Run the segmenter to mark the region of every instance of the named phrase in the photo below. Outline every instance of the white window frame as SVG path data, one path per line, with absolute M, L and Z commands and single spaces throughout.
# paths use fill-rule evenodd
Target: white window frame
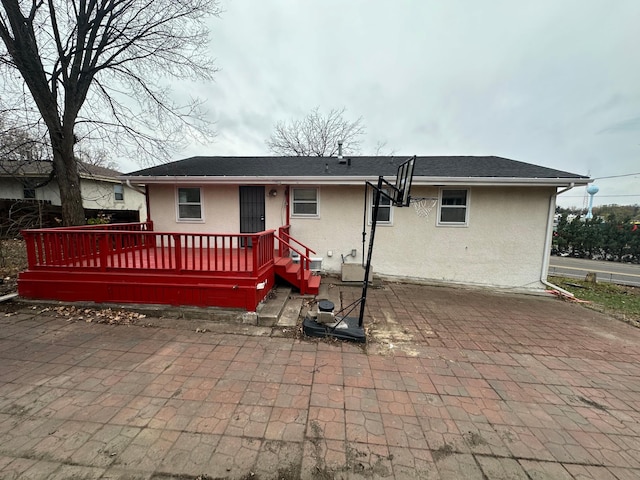
M 317 187 L 301 186 L 296 187 L 291 187 L 290 196 L 290 216 L 293 218 L 320 218 L 320 189 Z M 315 190 L 316 194 L 316 198 L 315 202 L 316 208 L 316 214 L 311 214 L 295 213 L 295 204 L 297 203 L 295 200 L 295 190 Z M 304 202 L 298 202 L 301 203 L 314 203 L 309 201 Z
M 124 185 L 122 184 L 114 184 L 114 201 L 117 202 L 124 202 Z M 120 194 L 122 198 L 118 198 L 118 194 Z M 120 189 L 120 191 L 118 191 L 118 186 Z
M 443 187 L 439 189 L 438 203 L 437 222 L 437 226 L 450 227 L 467 227 L 469 224 L 470 196 L 470 189 L 465 187 Z M 465 210 L 465 220 L 462 222 L 442 222 L 441 219 L 442 209 L 457 208 L 461 208 L 461 206 L 453 206 L 443 205 L 442 196 L 443 198 L 443 192 L 452 190 L 462 190 L 466 192 L 466 202 L 464 206 Z
M 392 226 L 393 224 L 394 207 L 393 203 L 391 199 L 381 194 L 381 202 L 379 208 L 389 208 L 389 221 L 382 220 L 378 220 L 377 225 L 382 226 Z M 375 197 L 376 193 L 375 189 L 371 189 L 369 197 L 368 206 L 368 217 L 369 219 L 368 224 L 371 225 L 373 220 L 373 216 Z M 391 195 L 391 189 L 387 188 L 383 188 L 383 190 L 386 194 Z M 387 205 L 383 205 L 384 200 L 390 203 Z
M 182 223 L 202 223 L 205 221 L 204 210 L 204 198 L 203 191 L 202 187 L 196 186 L 177 186 L 175 190 L 176 206 L 176 221 Z M 192 202 L 180 203 L 180 189 L 198 189 L 200 196 L 200 202 L 198 203 Z M 200 218 L 181 218 L 180 213 L 180 205 L 200 205 Z

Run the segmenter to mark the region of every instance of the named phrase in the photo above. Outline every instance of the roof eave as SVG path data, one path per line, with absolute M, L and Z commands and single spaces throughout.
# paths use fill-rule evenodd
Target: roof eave
M 121 181 L 119 177 L 109 177 L 100 175 L 96 175 L 85 173 L 79 173 L 80 178 L 82 179 L 108 183 L 117 183 L 115 184 L 121 183 Z
M 14 179 L 21 178 L 47 178 L 52 174 L 49 172 L 17 172 L 13 174 L 2 172 L 4 173 L 0 173 L 0 178 L 10 178 Z M 98 175 L 93 175 L 82 172 L 79 172 L 80 179 L 87 180 L 91 180 L 100 182 L 111 183 L 121 183 L 120 177 L 109 177 Z
M 117 178 L 121 181 L 142 184 L 177 184 L 186 185 L 217 184 L 222 185 L 226 184 L 261 185 L 265 184 L 278 185 L 360 185 L 366 181 L 373 182 L 377 181 L 378 176 L 315 176 L 297 177 L 267 176 L 121 176 Z M 436 177 L 414 176 L 412 185 L 428 186 L 451 185 L 504 186 L 582 186 L 592 183 L 592 179 L 586 177 L 570 178 L 528 178 L 506 177 Z M 387 178 L 394 179 L 393 175 Z

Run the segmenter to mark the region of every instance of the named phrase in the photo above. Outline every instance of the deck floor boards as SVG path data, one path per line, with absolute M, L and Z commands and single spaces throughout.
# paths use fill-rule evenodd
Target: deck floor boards
M 215 273 L 232 272 L 245 273 L 253 271 L 253 255 L 251 249 L 220 250 L 195 248 L 180 248 L 181 271 L 206 273 L 215 272 Z M 148 248 L 117 253 L 107 258 L 107 268 L 129 268 L 149 270 L 175 270 L 177 254 L 174 247 L 157 247 L 152 249 Z

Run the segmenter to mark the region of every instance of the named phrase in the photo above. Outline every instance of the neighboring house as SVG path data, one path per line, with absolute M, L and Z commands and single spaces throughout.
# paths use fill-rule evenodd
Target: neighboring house
M 79 162 L 78 167 L 81 180 L 81 189 L 84 209 L 89 217 L 100 214 L 111 215 L 122 221 L 145 221 L 147 216 L 146 203 L 144 191 L 140 189 L 122 182 L 119 177 L 123 174 L 115 170 Z M 60 205 L 59 187 L 55 178 L 51 179 L 52 163 L 47 161 L 37 161 L 17 162 L 0 160 L 0 200 L 35 200 L 49 202 L 56 207 Z
M 557 193 L 575 186 L 584 186 L 591 181 L 588 177 L 499 157 L 452 156 L 448 157 L 417 157 L 411 194 L 412 206 L 398 209 L 384 200 L 380 212 L 373 259 L 374 274 L 389 278 L 525 289 L 541 289 L 546 281 Z M 406 157 L 194 157 L 137 171 L 120 177 L 133 183 L 146 185 L 151 219 L 155 230 L 167 232 L 256 232 L 290 225 L 291 235 L 314 250 L 321 270 L 328 273 L 340 273 L 343 262 L 362 263 L 369 240 L 363 241 L 363 221 L 369 230 L 373 197 L 371 188 L 365 193 L 365 180 L 375 183 L 380 175 L 393 182 L 397 167 Z

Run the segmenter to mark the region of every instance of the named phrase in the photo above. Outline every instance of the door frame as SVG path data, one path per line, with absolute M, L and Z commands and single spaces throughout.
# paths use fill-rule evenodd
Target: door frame
M 238 190 L 239 196 L 239 215 L 240 233 L 252 233 L 264 231 L 266 226 L 266 213 L 265 186 L 255 185 L 240 185 Z M 249 241 L 247 246 L 251 246 L 251 241 Z

